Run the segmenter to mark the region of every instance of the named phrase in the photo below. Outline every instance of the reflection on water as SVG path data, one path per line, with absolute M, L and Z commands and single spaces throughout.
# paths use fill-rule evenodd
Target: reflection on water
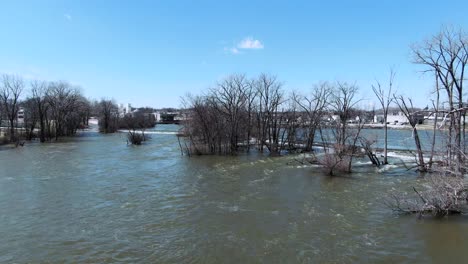
M 396 216 L 383 205 L 381 197 L 391 188 L 406 188 L 420 180 L 415 175 L 403 169 L 395 168 L 378 173 L 375 168 L 360 166 L 351 178 L 331 178 L 322 176 L 316 167 L 291 163 L 292 156 L 273 158 L 253 154 L 236 157 L 181 157 L 176 136 L 170 133 L 152 133 L 152 141 L 137 147 L 125 145 L 125 134 L 101 135 L 90 132 L 80 137 L 59 143 L 45 144 L 30 144 L 22 148 L 0 150 L 0 262 L 81 262 L 224 263 L 260 262 L 275 263 L 306 262 L 329 262 L 348 263 L 443 262 L 466 258 L 468 245 L 468 225 L 465 217 L 456 217 L 440 221 L 428 219 L 419 220 L 412 216 Z M 177 131 L 177 126 L 159 126 L 156 130 L 166 132 Z

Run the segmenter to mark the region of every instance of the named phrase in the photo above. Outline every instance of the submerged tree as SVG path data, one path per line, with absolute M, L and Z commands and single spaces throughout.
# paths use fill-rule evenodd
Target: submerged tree
M 47 91 L 47 83 L 43 81 L 38 81 L 36 80 L 31 82 L 31 95 L 32 105 L 33 109 L 31 111 L 35 111 L 38 118 L 39 126 L 39 136 L 40 142 L 45 142 L 47 136 L 46 131 L 50 130 L 47 123 L 47 116 L 49 108 L 49 104 L 47 102 L 47 97 L 46 99 Z
M 89 102 L 82 95 L 79 88 L 75 87 L 64 81 L 60 81 L 56 82 L 51 82 L 47 84 L 47 90 L 45 94 L 45 104 L 41 103 L 42 99 L 41 97 L 36 97 L 36 101 L 41 104 L 37 104 L 39 110 L 39 105 L 43 105 L 44 107 L 40 112 L 45 111 L 45 127 L 50 140 L 53 136 L 57 141 L 59 137 L 66 136 L 70 136 L 76 134 L 77 130 L 83 127 L 83 118 L 89 110 Z
M 325 173 L 331 176 L 335 175 L 338 173 L 350 173 L 352 170 L 352 165 L 353 157 L 358 153 L 358 145 L 363 125 L 363 116 L 361 111 L 356 111 L 355 106 L 360 101 L 355 99 L 359 88 L 356 85 L 343 82 L 337 82 L 332 94 L 331 103 L 333 112 L 338 116 L 337 120 L 332 120 L 332 126 L 330 127 L 333 138 L 331 143 L 332 149 L 331 153 L 326 153 L 321 162 L 325 169 Z
M 97 108 L 97 112 L 99 115 L 99 131 L 103 133 L 113 133 L 117 131 L 118 130 L 119 122 L 119 118 L 118 107 L 117 105 L 114 101 L 110 100 L 102 99 L 98 103 L 96 107 Z
M 402 96 L 398 96 L 394 96 L 396 103 L 402 112 L 408 120 L 409 123 L 412 128 L 413 132 L 413 137 L 415 141 L 417 160 L 418 167 L 418 171 L 423 172 L 427 172 L 427 167 L 425 163 L 424 158 L 423 150 L 418 131 L 416 126 L 418 125 L 420 120 L 418 111 L 416 111 L 410 98 L 406 99 Z
M 257 79 L 249 80 L 243 75 L 233 75 L 228 77 L 220 82 L 206 94 L 202 96 L 187 96 L 185 100 L 191 116 L 184 124 L 184 133 L 190 141 L 190 149 L 199 154 L 236 154 L 241 147 L 250 150 L 251 137 L 255 137 L 260 151 L 266 148 L 271 155 L 279 155 L 284 148 L 288 132 L 293 133 L 288 124 L 294 124 L 295 118 L 293 111 L 284 111 L 286 100 L 280 84 L 275 77 L 262 74 Z
M 388 86 L 385 90 L 377 80 L 376 86 L 372 85 L 372 89 L 378 100 L 382 108 L 383 113 L 384 129 L 384 157 L 383 164 L 388 164 L 388 148 L 387 150 L 388 142 L 388 127 L 387 122 L 389 108 L 394 98 L 392 97 L 393 93 L 393 83 L 395 75 L 395 71 L 391 70 L 390 75 Z
M 468 62 L 468 35 L 462 30 L 457 30 L 447 27 L 441 30 L 441 32 L 421 44 L 417 45 L 413 47 L 414 61 L 419 64 L 426 65 L 429 69 L 426 71 L 434 73 L 440 84 L 441 90 L 445 90 L 449 107 L 448 112 L 450 120 L 448 143 L 447 146 L 447 152 L 450 157 L 454 157 L 454 159 L 449 159 L 450 165 L 457 164 L 459 173 L 463 167 L 459 167 L 464 163 L 464 158 L 463 151 L 465 143 L 462 139 L 465 133 L 465 118 L 466 110 L 463 97 L 464 93 L 463 88 L 465 77 L 466 66 Z
M 263 74 L 255 81 L 255 85 L 258 97 L 257 106 L 257 127 L 260 151 L 263 151 L 264 146 L 267 148 L 271 155 L 276 156 L 280 154 L 284 146 L 284 139 L 286 131 L 282 127 L 283 122 L 287 122 L 288 121 L 283 111 L 282 106 L 284 105 L 285 101 L 284 93 L 282 89 L 282 84 L 278 81 L 276 77 Z
M 347 83 L 338 82 L 333 93 L 332 105 L 333 109 L 338 116 L 339 117 L 335 131 L 336 135 L 336 139 L 337 143 L 343 147 L 345 146 L 349 135 L 348 135 L 347 131 L 349 127 L 348 122 L 352 116 L 354 108 L 358 102 L 355 98 L 359 88 L 355 85 L 351 85 Z
M 0 98 L 3 110 L 9 122 L 9 138 L 10 142 L 16 141 L 15 131 L 16 129 L 16 122 L 18 114 L 19 109 L 20 97 L 23 91 L 24 87 L 24 83 L 23 79 L 17 76 L 4 74 L 2 78 L 2 84 L 0 87 Z
M 409 198 L 408 195 L 394 191 L 386 198 L 385 203 L 393 210 L 399 213 L 409 214 L 430 215 L 438 217 L 444 217 L 453 214 L 466 214 L 468 211 L 468 190 L 462 178 L 449 176 L 440 173 L 428 175 L 425 179 L 426 182 L 424 190 L 419 190 L 413 186 L 414 196 Z
M 413 47 L 414 61 L 427 67 L 426 71 L 435 75 L 435 84 L 436 102 L 432 102 L 434 110 L 429 112 L 434 118 L 431 152 L 429 162 L 425 163 L 421 144 L 416 126 L 419 120 L 419 114 L 428 110 L 420 111 L 415 110 L 410 99 L 406 99 L 400 96 L 394 98 L 412 127 L 417 151 L 418 171 L 430 171 L 432 174 L 426 174 L 424 187 L 413 187 L 412 197 L 405 193 L 392 192 L 386 203 L 394 210 L 401 213 L 416 213 L 420 215 L 428 214 L 441 217 L 451 214 L 460 214 L 468 212 L 468 188 L 464 179 L 464 174 L 467 170 L 467 157 L 465 153 L 466 142 L 465 137 L 465 116 L 467 108 L 463 101 L 464 94 L 463 89 L 466 67 L 468 60 L 468 35 L 462 30 L 455 30 L 451 28 L 443 28 L 441 32 L 422 43 Z M 448 119 L 449 123 L 448 131 L 440 134 L 447 137 L 446 150 L 442 156 L 436 158 L 441 162 L 434 163 L 437 124 L 439 115 L 444 115 L 442 127 Z M 448 108 L 440 109 L 439 104 L 440 100 L 446 101 Z
M 151 114 L 137 113 L 133 113 L 135 114 L 130 114 L 123 117 L 120 121 L 119 127 L 127 129 L 127 143 L 134 145 L 141 145 L 143 141 L 150 139 L 145 133 L 145 129 L 156 126 L 156 122 L 154 116 Z
M 229 153 L 234 154 L 238 151 L 240 141 L 248 143 L 248 139 L 244 133 L 250 129 L 246 126 L 245 119 L 247 119 L 246 112 L 246 107 L 249 102 L 248 93 L 249 82 L 244 75 L 232 75 L 218 83 L 218 85 L 210 91 L 210 99 L 212 102 L 213 109 L 223 122 L 224 124 L 224 132 L 227 142 L 226 142 L 229 146 Z
M 309 96 L 305 96 L 297 95 L 293 96 L 293 100 L 298 104 L 300 108 L 304 113 L 302 123 L 303 132 L 303 136 L 306 140 L 305 151 L 311 151 L 315 141 L 316 132 L 321 129 L 321 122 L 326 113 L 326 107 L 329 102 L 332 92 L 332 88 L 330 84 L 325 82 L 315 86 Z
M 250 138 L 254 132 L 252 128 L 254 109 L 254 104 L 255 94 L 252 89 L 252 83 L 243 75 L 232 75 L 219 82 L 203 96 L 194 96 L 188 95 L 184 100 L 189 110 L 189 118 L 184 123 L 184 134 L 187 135 L 190 142 L 190 147 L 188 151 L 198 154 L 236 154 L 240 148 L 246 146 L 249 150 Z
M 24 122 L 25 136 L 27 140 L 32 140 L 35 136 L 35 132 L 36 126 L 39 120 L 38 112 L 36 110 L 36 101 L 32 98 L 28 98 L 23 102 L 21 104 L 24 108 Z

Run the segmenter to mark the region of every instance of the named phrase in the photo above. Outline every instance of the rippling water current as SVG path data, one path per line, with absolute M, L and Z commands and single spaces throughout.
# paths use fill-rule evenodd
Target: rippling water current
M 292 162 L 294 155 L 275 158 L 253 154 L 234 157 L 181 157 L 175 134 L 155 132 L 147 144 L 135 147 L 125 145 L 125 134 L 103 135 L 85 131 L 81 136 L 58 143 L 45 144 L 31 143 L 21 148 L 0 150 L 0 262 L 28 263 L 33 262 L 90 262 L 101 263 L 128 262 L 151 263 L 381 263 L 448 263 L 468 257 L 468 219 L 464 216 L 438 220 L 396 215 L 383 205 L 382 196 L 392 188 L 405 190 L 421 181 L 417 175 L 402 168 L 394 168 L 381 173 L 369 166 L 358 166 L 350 178 L 333 178 L 322 176 L 318 168 Z M 162 125 L 155 130 L 168 132 L 177 130 L 176 126 Z

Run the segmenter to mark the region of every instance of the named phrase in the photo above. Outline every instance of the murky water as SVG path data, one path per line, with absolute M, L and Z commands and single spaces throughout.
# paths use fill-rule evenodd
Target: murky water
M 380 173 L 369 165 L 357 167 L 351 178 L 331 178 L 322 176 L 318 168 L 292 162 L 293 156 L 274 158 L 256 155 L 233 157 L 181 157 L 176 136 L 169 133 L 156 133 L 145 146 L 126 146 L 124 134 L 108 135 L 86 133 L 79 137 L 61 143 L 43 144 L 30 144 L 21 148 L 0 150 L 0 262 L 92 262 L 96 263 L 125 262 L 156 263 L 412 263 L 460 263 L 468 257 L 468 219 L 464 216 L 440 220 L 426 219 L 419 220 L 414 216 L 397 216 L 383 205 L 382 198 L 390 188 L 407 189 L 420 181 L 415 174 L 404 169 L 394 168 Z M 177 126 L 158 126 L 157 131 L 177 131 Z

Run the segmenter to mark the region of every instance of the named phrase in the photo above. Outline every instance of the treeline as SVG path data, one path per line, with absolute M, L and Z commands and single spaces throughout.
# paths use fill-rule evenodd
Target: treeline
M 436 99 L 431 101 L 434 109 L 435 117 L 441 117 L 449 121 L 446 153 L 447 155 L 448 166 L 453 169 L 453 172 L 458 175 L 464 173 L 467 161 L 466 154 L 466 112 L 468 109 L 468 104 L 465 98 L 464 84 L 466 80 L 466 68 L 468 61 L 468 35 L 463 29 L 445 28 L 440 32 L 429 39 L 413 47 L 414 62 L 421 65 L 425 66 L 427 71 L 431 73 L 435 79 L 435 91 Z M 440 110 L 442 105 L 448 105 L 448 109 Z
M 321 162 L 326 163 L 329 168 L 328 174 L 333 174 L 339 171 L 351 171 L 351 162 L 354 156 L 358 154 L 357 146 L 369 148 L 369 141 L 361 137 L 360 133 L 365 121 L 372 120 L 373 114 L 368 111 L 361 110 L 356 107 L 359 101 L 356 97 L 358 90 L 356 85 L 343 82 L 323 83 L 316 85 L 309 94 L 294 93 L 287 95 L 281 82 L 274 76 L 263 74 L 251 80 L 244 75 L 234 75 L 227 77 L 203 95 L 195 96 L 187 96 L 184 100 L 190 115 L 183 128 L 183 133 L 189 142 L 184 145 L 185 152 L 189 154 L 213 154 L 230 155 L 255 148 L 261 152 L 268 151 L 269 155 L 278 156 L 284 151 L 311 151 L 315 145 L 317 137 L 327 154 Z
M 415 156 L 418 172 L 435 171 L 433 165 L 437 163 L 449 168 L 450 173 L 461 176 L 466 170 L 466 127 L 465 120 L 467 105 L 463 92 L 464 76 L 468 59 L 468 36 L 464 31 L 445 28 L 426 42 L 413 46 L 414 62 L 425 66 L 435 77 L 434 99 L 430 101 L 432 108 L 419 109 L 414 106 L 412 100 L 394 91 L 395 72 L 391 71 L 388 83 L 382 84 L 378 81 L 372 87 L 384 117 L 384 156 L 382 162 L 372 149 L 372 145 L 376 140 L 362 137 L 361 132 L 364 122 L 373 122 L 375 109 L 358 109 L 357 85 L 344 82 L 327 82 L 316 84 L 308 94 L 296 93 L 286 94 L 282 84 L 275 76 L 263 74 L 257 77 L 251 78 L 238 74 L 227 77 L 201 95 L 190 95 L 185 97 L 183 101 L 190 114 L 189 119 L 184 123 L 183 132 L 187 139 L 186 143 L 181 145 L 187 154 L 207 154 L 230 155 L 255 148 L 261 152 L 268 151 L 271 156 L 279 155 L 284 151 L 311 151 L 315 145 L 320 145 L 327 154 L 324 163 L 330 163 L 325 167 L 341 168 L 345 171 L 350 171 L 351 161 L 354 156 L 364 153 L 376 165 L 387 164 L 387 120 L 389 109 L 393 106 L 397 106 L 411 128 L 416 149 Z M 433 118 L 433 136 L 430 154 L 424 153 L 418 132 L 418 125 L 423 118 Z M 440 130 L 447 130 L 446 150 L 435 150 L 436 136 L 441 134 Z M 442 161 L 435 155 L 441 151 L 446 153 L 446 160 Z M 442 108 L 441 104 L 449 107 Z
M 419 142 L 417 128 L 414 124 L 414 118 L 419 112 L 408 111 L 408 107 L 412 106 L 412 100 L 394 96 L 395 100 L 408 118 L 413 128 L 417 149 L 417 162 L 419 170 L 425 172 L 436 172 L 427 177 L 427 189 L 419 190 L 413 187 L 416 198 L 408 198 L 406 194 L 392 193 L 388 205 L 396 211 L 404 213 L 431 214 L 437 216 L 445 216 L 449 214 L 459 214 L 468 212 L 468 187 L 464 178 L 468 170 L 468 158 L 466 154 L 467 147 L 466 132 L 466 113 L 468 109 L 468 104 L 465 98 L 464 84 L 466 80 L 466 68 L 468 61 L 468 35 L 464 30 L 447 27 L 427 40 L 412 47 L 414 62 L 424 66 L 426 72 L 433 76 L 435 88 L 433 92 L 435 99 L 431 100 L 432 110 L 422 110 L 434 117 L 432 145 L 429 160 L 425 159 Z M 443 135 L 446 143 L 444 148 L 439 150 L 445 154 L 441 157 L 435 158 L 435 150 L 436 135 Z M 439 130 L 443 127 L 448 127 L 444 132 Z
M 78 129 L 82 128 L 88 124 L 88 120 L 91 115 L 92 107 L 91 103 L 82 94 L 78 88 L 64 81 L 52 82 L 48 82 L 34 81 L 29 84 L 29 95 L 22 101 L 23 94 L 27 93 L 26 88 L 26 83 L 22 78 L 12 75 L 3 75 L 1 80 L 0 93 L 0 116 L 2 120 L 7 120 L 7 128 L 5 139 L 9 142 L 18 142 L 22 136 L 29 140 L 37 136 L 42 143 L 53 139 L 57 140 L 60 137 L 74 135 Z M 21 109 L 23 109 L 22 117 L 25 119 L 20 130 L 19 128 L 18 119 Z
M 103 133 L 113 133 L 120 129 L 144 130 L 144 129 L 153 127 L 156 125 L 156 121 L 155 117 L 152 113 L 152 109 L 148 108 L 141 108 L 141 111 L 138 111 L 130 113 L 120 113 L 118 106 L 113 100 L 101 99 L 101 101 L 97 102 L 95 107 L 97 115 L 99 118 L 99 131 Z
M 40 81 L 34 81 L 28 82 L 18 76 L 4 74 L 0 80 L 0 128 L 2 143 L 10 143 L 23 144 L 20 140 L 31 140 L 37 138 L 42 142 L 57 140 L 61 137 L 75 135 L 78 129 L 88 128 L 90 117 L 99 117 L 99 130 L 103 133 L 112 133 L 121 128 L 142 131 L 149 127 L 153 127 L 156 122 L 154 116 L 146 111 L 125 114 L 119 113 L 119 108 L 113 100 L 103 99 L 99 101 L 87 99 L 82 93 L 80 88 L 65 81 L 50 82 Z

